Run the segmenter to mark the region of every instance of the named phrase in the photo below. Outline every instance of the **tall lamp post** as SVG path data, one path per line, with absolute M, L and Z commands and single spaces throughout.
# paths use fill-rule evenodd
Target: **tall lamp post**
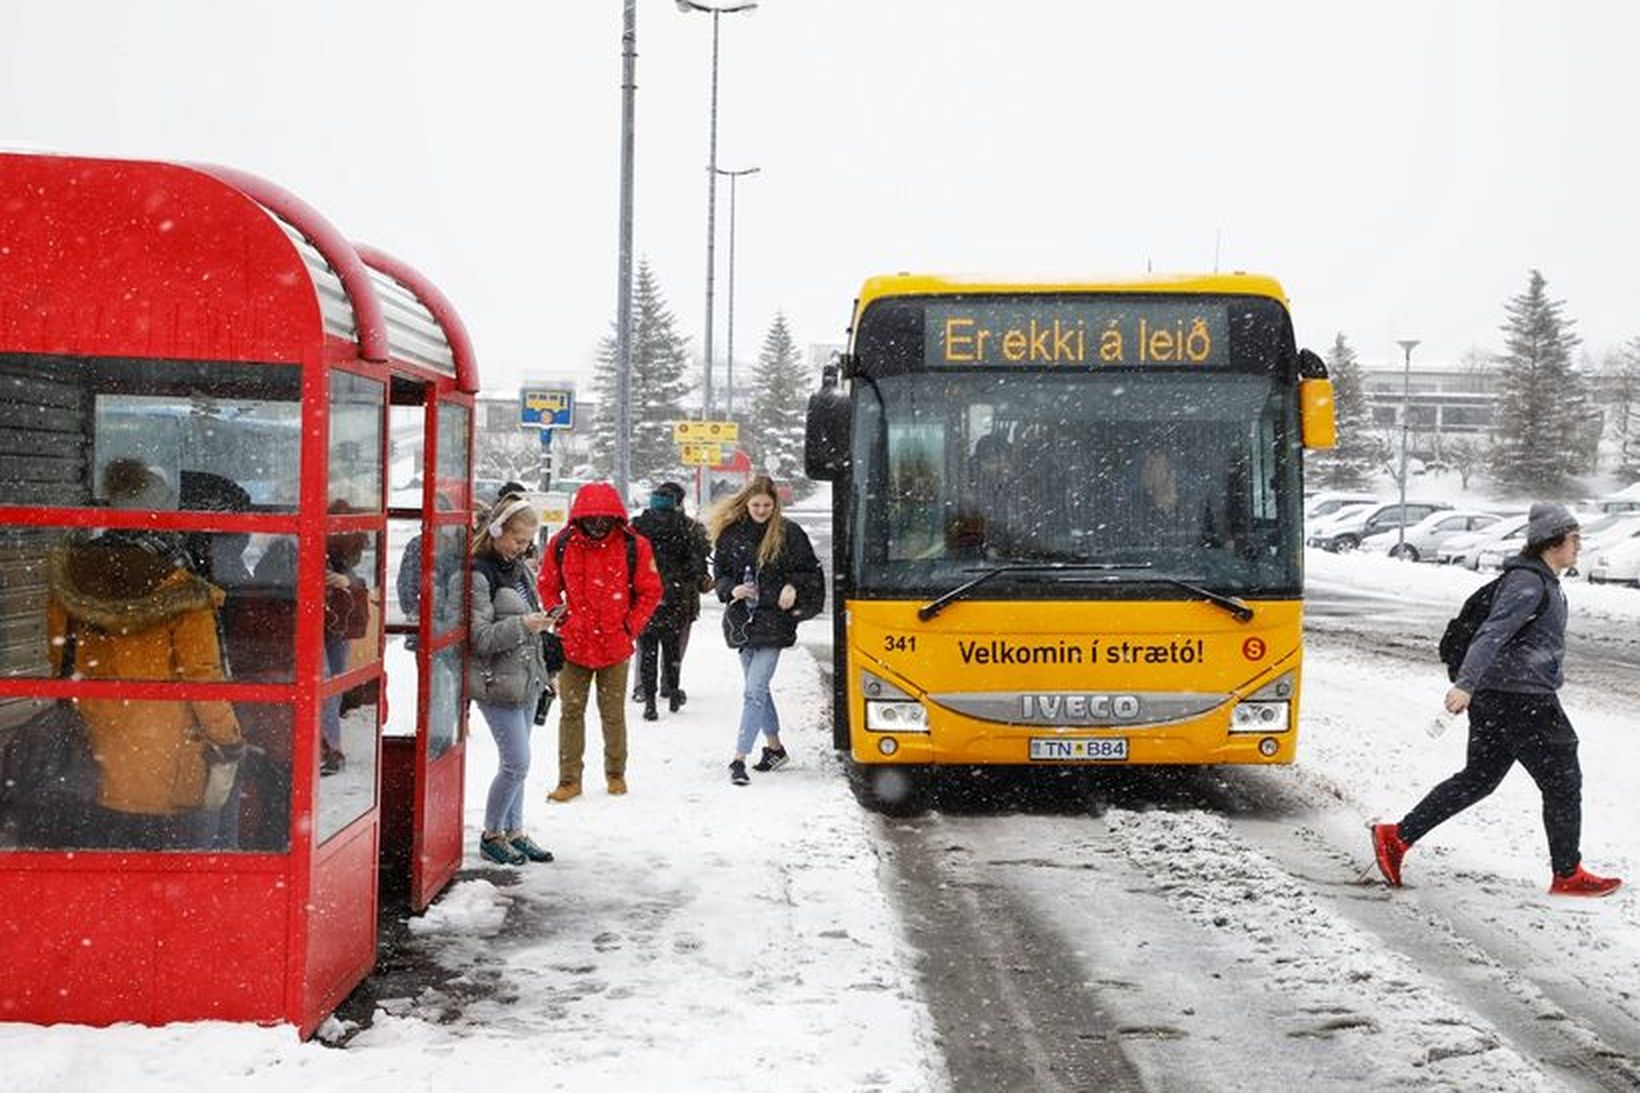
M 719 34 L 720 15 L 751 11 L 758 6 L 755 1 L 717 6 L 692 0 L 676 0 L 677 8 L 684 13 L 705 12 L 712 15 L 712 47 L 708 181 L 706 268 L 706 314 L 704 336 L 704 417 L 711 418 L 714 408 L 713 377 L 714 274 L 715 260 L 715 203 L 717 135 Z
M 736 236 L 736 193 L 738 178 L 760 172 L 760 167 L 751 167 L 740 170 L 717 169 L 716 173 L 730 178 L 731 188 L 729 223 L 729 248 L 727 316 L 726 377 L 726 416 L 732 420 L 734 413 L 734 338 L 735 332 L 734 315 Z
M 624 0 L 623 15 L 622 136 L 620 166 L 620 195 L 618 261 L 617 351 L 617 376 L 615 406 L 615 443 L 613 475 L 617 489 L 625 503 L 631 472 L 630 445 L 632 428 L 631 411 L 632 293 L 634 129 L 635 131 L 636 0 Z
M 1410 359 L 1412 350 L 1420 344 L 1419 339 L 1401 339 L 1396 342 L 1403 350 L 1405 360 L 1401 412 L 1401 447 L 1398 472 L 1401 510 L 1396 555 L 1401 558 L 1405 552 L 1405 512 L 1407 485 L 1410 373 Z

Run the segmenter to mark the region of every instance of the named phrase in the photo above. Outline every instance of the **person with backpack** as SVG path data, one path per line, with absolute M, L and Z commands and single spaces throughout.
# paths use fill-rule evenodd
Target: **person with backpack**
M 585 715 L 590 690 L 595 686 L 603 736 L 606 788 L 611 795 L 625 795 L 627 748 L 624 700 L 634 643 L 662 599 L 662 586 L 650 543 L 631 529 L 619 493 L 609 483 L 593 482 L 579 488 L 572 503 L 567 525 L 551 538 L 543 555 L 539 587 L 541 602 L 565 608 L 558 630 L 565 662 L 559 674 L 559 781 L 548 799 L 562 803 L 581 795 L 585 742 Z
M 652 545 L 664 592 L 662 601 L 639 638 L 639 697 L 644 704 L 643 719 L 658 720 L 657 685 L 660 695 L 667 698 L 670 712 L 677 712 L 687 700 L 680 683 L 680 670 L 685 636 L 700 612 L 700 598 L 709 550 L 705 529 L 683 511 L 684 490 L 676 482 L 663 482 L 654 489 L 647 509 L 634 520 L 632 527 Z
M 1575 563 L 1581 544 L 1577 519 L 1560 503 L 1538 502 L 1530 508 L 1526 545 L 1494 584 L 1471 598 L 1442 641 L 1443 658 L 1457 665 L 1444 707 L 1453 715 L 1469 710 L 1468 756 L 1464 768 L 1431 790 L 1399 823 L 1373 824 L 1371 834 L 1377 866 L 1391 887 L 1402 886 L 1401 865 L 1406 852 L 1435 827 L 1492 793 L 1517 761 L 1527 770 L 1540 789 L 1552 871 L 1550 894 L 1587 897 L 1608 895 L 1622 885 L 1620 879 L 1588 873 L 1581 861 L 1581 772 L 1578 757 L 1578 738 L 1559 701 L 1568 609 L 1558 577 Z M 1475 613 L 1490 590 L 1491 605 L 1458 659 L 1468 616 Z
M 553 861 L 551 852 L 539 846 L 523 830 L 522 817 L 525 781 L 530 767 L 530 735 L 533 717 L 549 685 L 549 671 L 544 659 L 541 636 L 553 623 L 553 614 L 543 610 L 537 596 L 535 577 L 525 557 L 535 539 L 540 520 L 526 499 L 519 497 L 504 497 L 489 511 L 473 541 L 470 563 L 472 585 L 470 606 L 468 691 L 490 729 L 499 753 L 499 767 L 487 794 L 480 852 L 485 859 L 507 865 Z M 460 602 L 462 573 L 450 576 L 452 600 Z
M 743 703 L 734 758 L 729 765 L 731 784 L 739 786 L 750 784 L 745 761 L 760 732 L 768 741 L 753 769 L 762 772 L 776 771 L 788 763 L 788 755 L 779 738 L 780 722 L 769 686 L 783 648 L 794 646 L 798 622 L 818 614 L 825 604 L 825 578 L 805 531 L 782 515 L 776 486 L 768 476 L 758 475 L 713 510 L 707 523 L 714 542 L 714 576 L 719 599 L 727 605 L 722 618 L 726 643 L 738 651 L 744 675 Z

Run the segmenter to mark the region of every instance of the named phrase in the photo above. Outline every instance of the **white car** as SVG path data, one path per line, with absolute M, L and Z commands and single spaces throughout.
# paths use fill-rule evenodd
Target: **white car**
M 1581 528 L 1583 566 L 1568 571 L 1568 576 L 1577 576 L 1587 568 L 1587 560 L 1603 549 L 1634 536 L 1640 536 L 1640 514 L 1612 514 L 1591 520 Z M 1482 570 L 1500 570 L 1509 557 L 1519 553 L 1526 542 L 1526 523 L 1523 518 L 1518 527 L 1507 535 L 1483 545 L 1477 552 L 1475 568 Z
M 1572 571 L 1572 575 L 1587 575 L 1592 582 L 1598 579 L 1593 575 L 1596 568 L 1603 570 L 1600 580 L 1622 581 L 1629 578 L 1621 576 L 1606 576 L 1612 569 L 1609 561 L 1603 563 L 1601 559 L 1608 559 L 1626 549 L 1628 545 L 1640 540 L 1640 513 L 1617 512 L 1590 521 L 1581 527 L 1582 549 L 1578 566 Z
M 1583 567 L 1590 583 L 1624 583 L 1640 587 L 1640 538 L 1631 536 L 1612 545 L 1599 548 L 1587 554 Z
M 1306 524 L 1312 524 L 1337 513 L 1347 506 L 1376 504 L 1378 500 L 1376 496 L 1367 493 L 1329 491 L 1318 493 L 1305 500 L 1304 519 Z
M 1405 529 L 1404 538 L 1394 530 L 1381 532 L 1362 541 L 1362 549 L 1376 551 L 1412 561 L 1437 561 L 1442 545 L 1453 538 L 1490 528 L 1502 518 L 1500 514 L 1477 510 L 1439 510 Z
M 1311 530 L 1305 539 L 1308 545 L 1335 552 L 1353 550 L 1368 536 L 1418 522 L 1437 510 L 1451 510 L 1450 503 L 1436 501 L 1407 501 L 1404 506 L 1396 501 L 1342 511 L 1342 517 L 1335 517 Z
M 1506 560 L 1520 553 L 1525 544 L 1529 520 L 1524 515 L 1508 521 L 1501 521 L 1492 528 L 1500 533 L 1476 545 L 1472 558 L 1465 563 L 1469 568 L 1482 571 L 1501 570 Z
M 1478 569 L 1478 553 L 1496 541 L 1524 527 L 1527 519 L 1525 513 L 1503 514 L 1501 519 L 1484 529 L 1451 536 L 1440 545 L 1436 553 L 1437 560 L 1443 564 L 1461 565 L 1471 570 Z

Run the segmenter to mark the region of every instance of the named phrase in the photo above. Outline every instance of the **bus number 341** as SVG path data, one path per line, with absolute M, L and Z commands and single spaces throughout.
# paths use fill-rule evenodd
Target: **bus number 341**
M 916 635 L 898 635 L 890 634 L 883 637 L 883 651 L 888 652 L 914 652 L 916 648 Z

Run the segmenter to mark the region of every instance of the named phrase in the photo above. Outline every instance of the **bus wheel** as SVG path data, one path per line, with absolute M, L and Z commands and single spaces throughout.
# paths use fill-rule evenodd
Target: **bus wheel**
M 885 815 L 898 816 L 915 815 L 926 808 L 925 798 L 929 775 L 925 767 L 904 765 L 885 765 L 849 763 L 849 779 L 851 788 L 858 802 L 865 808 Z

